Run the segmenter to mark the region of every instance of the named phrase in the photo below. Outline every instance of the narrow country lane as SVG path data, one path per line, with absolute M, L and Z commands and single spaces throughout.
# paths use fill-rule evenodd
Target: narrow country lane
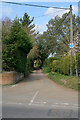
M 3 108 L 2 112 L 3 114 L 3 118 L 78 118 L 78 92 L 69 88 L 67 88 L 63 86 L 56 83 L 47 77 L 46 73 L 45 75 L 41 70 L 36 70 L 32 72 L 28 78 L 26 78 L 22 81 L 21 82 L 14 85 L 8 86 L 3 86 L 2 90 Z

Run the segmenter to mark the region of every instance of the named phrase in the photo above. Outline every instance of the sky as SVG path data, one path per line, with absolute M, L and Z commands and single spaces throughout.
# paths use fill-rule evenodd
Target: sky
M 36 31 L 38 31 L 42 34 L 47 29 L 46 25 L 50 19 L 56 17 L 54 16 L 59 15 L 61 18 L 62 14 L 63 14 L 67 12 L 69 12 L 69 10 L 63 10 L 51 8 L 51 7 L 62 7 L 66 8 L 64 7 L 69 8 L 71 4 L 73 8 L 73 13 L 77 15 L 78 15 L 78 1 L 76 0 L 71 0 L 71 3 L 70 0 L 66 0 L 66 3 L 65 0 L 62 1 L 64 2 L 62 2 L 59 0 L 58 1 L 54 0 L 55 1 L 51 0 L 44 0 L 44 2 L 41 2 L 41 0 L 36 0 L 33 2 L 32 2 L 33 0 L 2 0 L 5 1 L 9 1 L 18 2 L 31 4 L 35 4 L 40 5 L 49 6 L 50 8 L 41 8 L 29 6 L 11 5 L 13 4 L 2 3 L 2 18 L 5 18 L 6 16 L 10 18 L 12 20 L 14 20 L 15 17 L 22 18 L 24 14 L 24 13 L 28 13 L 28 14 L 32 20 L 33 16 L 34 18 L 34 22 Z

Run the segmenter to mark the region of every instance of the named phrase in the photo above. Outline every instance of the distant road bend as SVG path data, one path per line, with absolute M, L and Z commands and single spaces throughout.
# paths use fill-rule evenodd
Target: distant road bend
M 47 77 L 46 73 L 45 75 L 41 70 L 34 70 L 30 75 L 28 78 L 26 78 L 21 82 L 17 84 L 9 86 L 3 86 L 2 90 L 3 104 L 3 109 L 2 114 L 3 112 L 3 118 L 78 118 L 78 92 L 74 90 L 67 88 L 61 85 L 59 85 Z

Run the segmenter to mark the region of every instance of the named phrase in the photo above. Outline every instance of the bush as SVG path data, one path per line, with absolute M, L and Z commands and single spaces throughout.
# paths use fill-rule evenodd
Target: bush
M 51 71 L 49 66 L 44 67 L 42 68 L 44 73 L 49 73 Z
M 6 49 L 3 50 L 3 70 L 8 71 L 14 70 L 20 72 L 24 73 L 25 75 L 26 71 L 26 67 L 27 55 L 32 47 L 32 42 L 31 44 L 30 39 L 29 37 L 26 33 L 22 28 L 21 25 L 17 19 L 15 22 L 14 20 L 13 26 L 11 28 L 11 33 L 9 38 L 7 42 L 7 45 Z
M 46 60 L 44 64 L 45 70 L 45 71 L 49 71 L 47 72 L 51 71 L 58 72 L 62 74 L 69 75 L 70 75 L 70 56 L 64 56 L 61 58 L 52 57 L 47 59 Z M 76 63 L 78 71 L 79 75 L 80 73 L 80 54 L 76 54 Z M 72 72 L 74 76 L 76 74 L 75 63 L 75 57 L 73 54 L 72 59 Z
M 52 63 L 52 71 L 56 72 L 60 72 L 60 61 L 58 60 L 54 60 Z
M 60 73 L 67 75 L 71 74 L 70 73 L 70 56 L 64 56 L 66 57 L 62 57 L 60 65 Z
M 10 45 L 8 45 L 6 49 L 3 51 L 2 58 L 2 66 L 3 72 L 4 70 L 7 71 L 14 71 L 16 66 L 17 61 L 16 60 L 16 54 L 17 48 L 16 44 L 12 45 L 11 43 Z
M 77 64 L 78 74 L 80 74 L 80 53 L 78 54 L 76 54 L 77 63 L 75 64 Z
M 46 59 L 43 65 L 44 66 L 48 66 L 46 67 L 50 69 L 51 72 L 53 69 L 53 61 L 56 60 L 60 60 L 60 58 L 58 57 L 49 57 L 51 58 Z

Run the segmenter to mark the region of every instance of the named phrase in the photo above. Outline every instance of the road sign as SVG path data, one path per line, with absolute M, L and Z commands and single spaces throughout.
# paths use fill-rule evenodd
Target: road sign
M 70 42 L 70 48 L 73 48 L 74 47 L 72 42 L 71 44 Z

